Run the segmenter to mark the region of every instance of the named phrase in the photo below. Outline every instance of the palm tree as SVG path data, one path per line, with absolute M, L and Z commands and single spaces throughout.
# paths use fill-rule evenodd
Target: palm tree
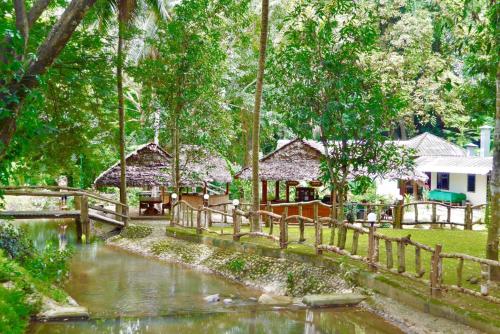
M 260 116 L 265 64 L 268 33 L 269 1 L 270 0 L 262 0 L 261 28 L 259 54 L 258 70 L 256 86 L 253 120 L 253 129 L 252 136 L 253 140 L 252 145 L 252 183 L 253 211 L 258 211 L 260 202 L 259 197 L 259 148 Z M 252 231 L 260 231 L 259 219 L 256 215 L 252 220 Z

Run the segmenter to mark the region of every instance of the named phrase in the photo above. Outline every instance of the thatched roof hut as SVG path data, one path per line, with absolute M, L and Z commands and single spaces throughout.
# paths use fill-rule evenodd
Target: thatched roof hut
M 153 143 L 149 143 L 139 147 L 135 150 L 126 156 L 126 175 L 127 185 L 133 187 L 160 186 L 170 183 L 171 178 L 170 167 L 171 169 L 172 158 L 168 153 L 159 146 Z M 98 187 L 113 186 L 118 187 L 120 183 L 120 163 L 119 161 L 112 166 L 97 177 L 94 183 Z
M 259 166 L 259 179 L 269 181 L 315 181 L 319 180 L 321 175 L 320 164 L 323 153 L 314 145 L 309 141 L 299 139 L 295 139 L 280 146 L 274 151 L 261 159 Z M 249 167 L 242 170 L 236 177 L 247 180 L 252 178 L 252 168 Z
M 157 186 L 173 186 L 171 171 L 173 157 L 158 145 L 153 143 L 149 143 L 139 147 L 126 157 L 126 171 L 127 185 L 134 187 Z M 205 182 L 231 182 L 232 178 L 227 166 L 226 161 L 217 153 L 212 152 L 199 146 L 191 145 L 186 145 L 181 148 L 180 159 L 181 181 L 181 186 L 203 186 Z M 95 183 L 96 187 L 110 186 L 114 186 L 118 187 L 120 182 L 120 163 L 119 161 L 102 173 L 96 178 Z
M 267 181 L 316 181 L 320 179 L 321 175 L 320 163 L 324 153 L 324 149 L 322 144 L 316 141 L 308 140 L 297 139 L 289 141 L 279 141 L 276 150 L 261 159 L 259 167 L 259 179 Z M 419 171 L 404 170 L 390 172 L 384 176 L 385 178 L 411 180 L 423 182 L 427 181 L 427 176 L 423 173 Z M 248 180 L 252 178 L 252 170 L 249 166 L 236 175 L 242 179 Z
M 220 154 L 197 145 L 185 145 L 181 147 L 180 158 L 181 182 L 182 186 L 199 186 L 205 183 L 217 182 L 224 183 L 228 183 L 232 181 L 232 177 L 225 159 Z

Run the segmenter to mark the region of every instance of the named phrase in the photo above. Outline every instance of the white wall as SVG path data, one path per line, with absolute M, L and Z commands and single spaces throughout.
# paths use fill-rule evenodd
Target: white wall
M 449 190 L 450 192 L 464 193 L 469 201 L 474 205 L 486 203 L 487 193 L 486 194 L 487 186 L 487 175 L 476 175 L 476 183 L 475 192 L 467 192 L 467 174 L 450 173 Z M 431 175 L 431 190 L 436 189 L 437 183 L 437 173 L 433 172 Z
M 394 198 L 395 197 L 400 193 L 397 180 L 386 180 L 377 178 L 376 181 L 376 193 L 379 195 L 386 196 Z

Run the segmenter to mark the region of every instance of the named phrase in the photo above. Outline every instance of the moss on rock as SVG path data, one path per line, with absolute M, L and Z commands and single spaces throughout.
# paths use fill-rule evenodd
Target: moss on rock
M 151 226 L 141 225 L 130 225 L 125 228 L 122 231 L 120 235 L 125 238 L 132 239 L 137 239 L 144 238 L 148 236 L 153 232 L 153 228 Z

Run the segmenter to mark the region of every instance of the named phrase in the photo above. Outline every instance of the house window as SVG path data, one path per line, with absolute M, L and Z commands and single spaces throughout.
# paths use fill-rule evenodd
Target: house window
M 470 192 L 475 192 L 476 182 L 476 175 L 474 174 L 468 174 L 467 177 L 467 191 Z
M 437 189 L 448 190 L 449 190 L 449 180 L 450 176 L 449 173 L 437 173 Z

